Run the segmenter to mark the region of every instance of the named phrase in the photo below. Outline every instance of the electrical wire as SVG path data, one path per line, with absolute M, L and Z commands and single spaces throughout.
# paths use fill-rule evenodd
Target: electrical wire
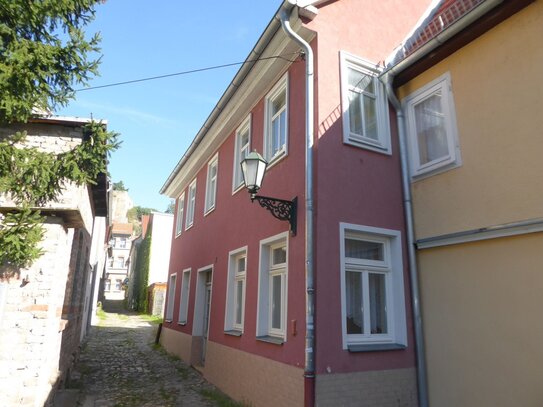
M 303 52 L 298 51 L 292 53 L 281 55 L 259 58 L 252 60 L 248 60 L 241 62 L 237 62 L 201 68 L 191 70 L 156 76 L 137 79 L 89 87 L 74 90 L 78 92 L 118 86 L 136 83 L 166 78 L 176 76 L 184 75 L 206 71 L 219 69 L 254 62 L 272 59 L 282 59 L 288 62 L 296 62 L 296 59 L 292 60 L 284 57 L 295 55 L 303 56 Z

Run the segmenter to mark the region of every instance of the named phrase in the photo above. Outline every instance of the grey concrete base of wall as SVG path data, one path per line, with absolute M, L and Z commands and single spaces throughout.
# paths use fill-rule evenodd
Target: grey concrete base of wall
M 207 347 L 204 374 L 207 379 L 231 397 L 239 401 L 243 401 L 254 407 L 303 406 L 304 386 L 303 369 L 235 349 L 209 341 Z
M 316 380 L 316 403 L 317 407 L 332 406 L 383 407 L 416 407 L 418 404 L 415 367 L 407 369 L 397 369 L 391 370 L 317 375 Z

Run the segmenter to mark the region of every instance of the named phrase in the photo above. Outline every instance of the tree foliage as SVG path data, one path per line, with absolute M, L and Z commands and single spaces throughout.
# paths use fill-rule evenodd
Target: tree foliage
M 99 63 L 98 55 L 100 38 L 96 33 L 89 39 L 85 38 L 84 27 L 94 19 L 96 5 L 100 0 L 42 0 L 38 1 L 16 0 L 0 0 L 0 123 L 25 122 L 36 108 L 48 111 L 67 104 L 69 100 L 73 98 L 76 85 L 84 86 L 92 76 L 96 75 Z
M 116 191 L 128 191 L 128 187 L 127 189 L 124 185 L 124 183 L 121 179 L 121 181 L 113 183 L 113 190 Z
M 0 0 L 0 125 L 5 126 L 14 123 L 25 123 L 36 110 L 49 112 L 73 99 L 75 86 L 84 87 L 90 78 L 97 74 L 100 36 L 96 34 L 87 39 L 84 30 L 94 17 L 95 7 L 101 0 Z M 44 236 L 43 220 L 38 208 L 45 203 L 56 199 L 69 181 L 78 185 L 93 184 L 99 174 L 105 172 L 108 154 L 118 147 L 117 134 L 106 131 L 103 125 L 93 122 L 86 127 L 84 141 L 74 149 L 58 155 L 41 151 L 25 144 L 26 133 L 19 132 L 0 139 L 0 193 L 8 193 L 17 207 L 0 215 L 0 267 L 27 267 L 42 254 L 38 244 Z
M 0 141 L 0 192 L 6 192 L 16 205 L 18 210 L 7 213 L 0 223 L 0 265 L 11 265 L 19 267 L 27 267 L 42 254 L 38 246 L 43 236 L 43 217 L 40 216 L 39 207 L 50 201 L 55 201 L 69 182 L 79 185 L 95 184 L 99 173 L 107 173 L 107 158 L 111 152 L 118 148 L 117 133 L 107 131 L 101 123 L 92 122 L 84 127 L 85 139 L 73 149 L 59 154 L 41 151 L 37 148 L 24 146 L 26 135 L 20 132 Z

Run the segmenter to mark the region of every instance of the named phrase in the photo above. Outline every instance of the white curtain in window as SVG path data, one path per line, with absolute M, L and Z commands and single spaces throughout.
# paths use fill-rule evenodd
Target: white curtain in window
M 448 156 L 449 154 L 442 100 L 442 94 L 440 90 L 419 103 L 414 107 L 418 146 L 420 165 L 422 165 Z

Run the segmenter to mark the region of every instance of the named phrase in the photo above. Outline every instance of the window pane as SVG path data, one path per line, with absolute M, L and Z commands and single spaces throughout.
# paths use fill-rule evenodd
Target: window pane
M 242 322 L 242 307 L 243 285 L 243 280 L 238 280 L 236 286 L 236 298 L 235 319 L 235 324 L 240 325 Z
M 282 275 L 277 275 L 272 277 L 272 288 L 271 299 L 272 303 L 271 314 L 271 327 L 274 329 L 281 329 L 281 315 L 282 311 L 281 309 L 282 305 L 281 301 L 282 293 Z
M 350 128 L 350 132 L 361 136 L 363 135 L 362 122 L 362 118 L 361 111 L 362 113 L 361 102 L 361 95 L 358 93 L 350 90 L 349 95 L 349 114 Z
M 281 113 L 279 117 L 280 123 L 280 131 L 279 138 L 280 150 L 286 143 L 286 110 Z
M 364 137 L 370 138 L 374 140 L 378 140 L 377 125 L 376 101 L 374 98 L 364 95 L 363 99 L 364 101 L 364 114 L 365 130 Z
M 273 249 L 272 258 L 272 265 L 276 265 L 286 263 L 286 248 L 287 247 L 283 246 L 278 248 Z
M 354 272 L 346 271 L 346 320 L 347 334 L 363 334 L 363 313 L 362 282 L 362 274 L 358 272 Z
M 246 258 L 244 257 L 239 257 L 237 263 L 237 271 L 238 273 L 242 273 L 245 272 L 246 268 Z
M 383 334 L 388 332 L 387 326 L 386 303 L 385 274 L 369 273 L 369 286 L 370 308 L 371 334 Z
M 375 92 L 374 88 L 374 84 L 373 77 L 365 74 L 353 69 L 348 69 L 348 82 L 351 87 L 359 89 L 361 91 L 367 92 L 372 94 Z
M 278 113 L 286 104 L 286 91 L 283 91 L 273 99 L 272 104 L 272 112 L 271 110 L 272 117 Z
M 445 118 L 443 112 L 441 91 L 437 91 L 436 93 L 414 106 L 415 118 L 420 164 L 422 165 L 449 155 L 445 123 Z
M 376 242 L 366 241 L 355 239 L 345 238 L 345 257 L 369 260 L 382 261 L 384 260 L 384 247 L 383 243 Z

